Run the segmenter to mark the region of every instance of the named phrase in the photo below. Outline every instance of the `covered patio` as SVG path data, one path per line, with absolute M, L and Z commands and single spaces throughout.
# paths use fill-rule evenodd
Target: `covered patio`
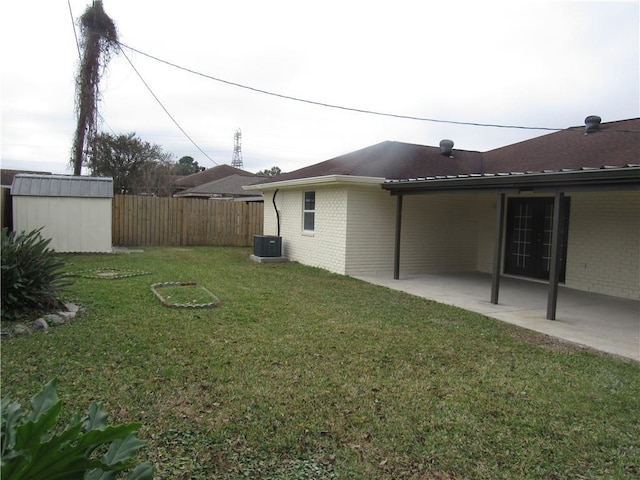
M 478 313 L 512 324 L 612 354 L 640 361 L 640 301 L 586 292 L 559 286 L 555 321 L 546 320 L 548 293 L 547 283 L 506 276 L 500 277 L 500 304 L 490 302 L 492 283 L 492 274 L 474 272 L 430 275 L 403 275 L 399 278 L 368 276 L 355 277 L 365 281 Z
M 500 280 L 505 272 L 506 202 L 508 196 L 517 198 L 523 195 L 553 195 L 550 212 L 543 214 L 549 219 L 545 232 L 549 235 L 544 245 L 548 245 L 548 254 L 546 318 L 555 321 L 557 313 L 558 291 L 560 285 L 562 264 L 566 257 L 566 238 L 568 227 L 565 198 L 567 194 L 636 191 L 640 189 L 640 166 L 630 164 L 623 167 L 586 168 L 571 170 L 519 173 L 442 176 L 386 182 L 382 187 L 397 199 L 396 206 L 394 261 L 394 278 L 399 280 L 400 276 L 403 212 L 403 200 L 405 196 L 477 193 L 487 193 L 496 195 L 496 211 L 493 244 L 494 248 L 490 302 L 497 305 L 500 300 Z M 519 235 L 516 242 L 528 258 L 532 256 L 526 246 L 533 245 L 535 239 L 525 236 L 533 230 L 526 225 L 517 229 Z M 638 219 L 635 210 L 629 218 L 629 224 Z M 598 249 L 616 249 L 611 245 L 598 245 Z M 525 214 L 520 218 L 532 222 L 536 219 Z M 598 230 L 598 225 L 593 224 L 590 228 Z M 633 279 L 635 284 L 637 277 L 636 272 Z

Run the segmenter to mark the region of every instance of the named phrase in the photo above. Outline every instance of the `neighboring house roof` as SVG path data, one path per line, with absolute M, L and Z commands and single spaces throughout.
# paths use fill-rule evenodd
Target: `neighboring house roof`
M 438 177 L 494 174 L 501 173 L 558 171 L 564 169 L 597 168 L 605 166 L 624 166 L 638 163 L 640 148 L 640 118 L 601 124 L 597 132 L 586 134 L 584 127 L 574 127 L 483 153 L 454 149 L 450 155 L 442 155 L 440 148 L 397 142 L 384 142 L 291 172 L 270 178 L 249 188 L 256 191 L 261 186 L 297 184 L 303 179 L 313 179 L 346 176 L 374 177 L 390 179 L 421 179 Z
M 49 175 L 17 174 L 14 178 L 11 190 L 11 196 L 67 197 L 104 198 L 113 198 L 113 179 L 109 177 L 94 177 Z
M 37 171 L 20 170 L 8 169 L 0 169 L 0 186 L 10 187 L 12 185 L 14 177 L 20 173 L 36 174 L 45 175 L 51 175 L 51 172 Z
M 243 175 L 233 174 L 226 177 L 210 182 L 177 193 L 173 196 L 180 197 L 233 197 L 253 195 L 246 192 L 242 187 L 254 184 L 264 179 L 264 177 L 253 175 Z
M 175 186 L 180 189 L 184 189 L 196 187 L 200 185 L 218 180 L 231 175 L 239 175 L 252 176 L 255 174 L 224 164 L 196 173 L 178 178 L 175 182 Z

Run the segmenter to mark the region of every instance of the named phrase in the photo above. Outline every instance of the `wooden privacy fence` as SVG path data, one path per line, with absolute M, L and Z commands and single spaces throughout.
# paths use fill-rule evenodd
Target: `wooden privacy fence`
M 252 246 L 253 236 L 262 234 L 263 226 L 263 204 L 258 202 L 223 201 L 194 198 L 180 198 L 122 195 L 115 195 L 113 199 L 112 220 L 112 237 L 114 245 L 127 246 L 157 245 L 162 246 L 208 245 L 213 246 Z

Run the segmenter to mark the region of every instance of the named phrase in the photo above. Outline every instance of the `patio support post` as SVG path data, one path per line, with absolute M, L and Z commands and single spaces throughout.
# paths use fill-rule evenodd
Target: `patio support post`
M 397 198 L 396 215 L 395 236 L 394 259 L 394 279 L 397 280 L 399 279 L 400 262 L 400 250 L 401 228 L 402 209 L 403 203 L 403 195 L 398 195 Z
M 562 236 L 561 228 L 563 224 L 562 219 L 564 215 L 564 192 L 556 192 L 555 195 L 553 209 L 553 223 L 552 230 L 551 253 L 548 292 L 547 313 L 546 318 L 552 320 L 556 320 L 556 313 L 559 277 L 560 271 L 560 251 L 561 253 L 560 243 Z
M 497 198 L 496 217 L 496 231 L 494 256 L 491 291 L 491 304 L 498 304 L 501 262 L 503 243 L 504 221 L 505 193 L 499 193 Z

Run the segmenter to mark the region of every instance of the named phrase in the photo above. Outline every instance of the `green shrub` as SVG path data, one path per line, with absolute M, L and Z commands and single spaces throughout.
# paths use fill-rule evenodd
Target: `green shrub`
M 16 320 L 27 312 L 35 310 L 47 311 L 59 306 L 60 302 L 58 298 L 59 291 L 71 285 L 69 281 L 63 278 L 60 268 L 65 265 L 56 255 L 54 251 L 48 248 L 50 240 L 41 238 L 40 228 L 27 233 L 8 232 L 8 228 L 3 228 L 1 234 L 1 320 Z
M 146 463 L 137 464 L 131 459 L 145 443 L 135 435 L 140 424 L 134 423 L 117 426 L 106 426 L 106 414 L 99 404 L 93 403 L 89 406 L 88 414 L 82 418 L 78 415 L 74 416 L 63 431 L 55 430 L 61 407 L 53 379 L 31 400 L 31 412 L 27 415 L 17 402 L 11 402 L 7 395 L 1 401 L 1 446 L 0 475 L 3 480 L 41 479 L 56 480 L 113 480 L 119 472 L 130 470 L 126 480 L 151 480 L 154 475 L 153 465 Z M 107 452 L 98 457 L 96 450 Z

